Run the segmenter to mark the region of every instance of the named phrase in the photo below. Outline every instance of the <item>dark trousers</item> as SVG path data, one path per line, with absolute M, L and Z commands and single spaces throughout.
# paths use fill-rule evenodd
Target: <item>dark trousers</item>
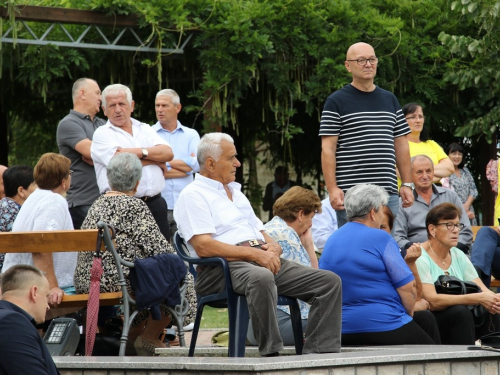
M 475 330 L 473 317 L 468 307 L 464 305 L 457 305 L 455 306 L 451 306 L 444 310 L 440 311 L 432 311 L 435 317 L 439 328 L 442 344 L 449 345 L 474 345 L 475 341 Z
M 429 335 L 413 320 L 397 329 L 391 331 L 375 332 L 370 332 L 347 334 L 342 334 L 342 345 L 349 346 L 353 346 L 364 345 L 368 346 L 389 345 L 403 345 L 407 344 L 428 345 L 434 345 L 435 343 Z
M 145 202 L 152 214 L 156 222 L 159 227 L 161 233 L 163 234 L 167 241 L 170 241 L 170 235 L 168 219 L 168 210 L 166 202 L 163 197 L 159 196 L 159 197 L 150 201 Z
M 415 311 L 413 318 L 416 323 L 433 339 L 434 343 L 438 345 L 441 344 L 441 341 L 439 329 L 436 319 L 431 311 L 427 310 L 421 311 Z
M 76 206 L 69 208 L 70 215 L 72 219 L 73 223 L 74 229 L 80 229 L 91 205 L 82 205 L 80 206 Z

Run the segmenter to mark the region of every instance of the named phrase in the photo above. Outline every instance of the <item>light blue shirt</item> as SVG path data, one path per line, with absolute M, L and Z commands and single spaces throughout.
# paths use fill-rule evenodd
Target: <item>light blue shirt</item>
M 324 247 L 326 242 L 333 232 L 337 230 L 338 228 L 337 216 L 335 211 L 331 205 L 328 197 L 322 200 L 322 213 L 315 214 L 312 220 L 312 235 L 314 243 L 317 248 L 321 252 Z
M 177 127 L 171 132 L 163 128 L 159 122 L 152 126 L 152 127 L 162 139 L 166 140 L 172 148 L 175 160 L 181 160 L 187 164 L 192 169 L 186 177 L 181 178 L 165 179 L 165 186 L 161 194 L 165 200 L 169 210 L 173 210 L 175 204 L 180 193 L 187 185 L 193 181 L 194 173 L 199 172 L 199 165 L 197 159 L 197 148 L 200 141 L 200 137 L 197 131 L 182 125 L 178 120 Z

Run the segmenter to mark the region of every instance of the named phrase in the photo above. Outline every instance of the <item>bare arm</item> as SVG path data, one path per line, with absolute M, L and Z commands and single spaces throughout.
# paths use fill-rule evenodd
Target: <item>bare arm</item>
M 394 139 L 394 144 L 396 159 L 397 171 L 399 172 L 402 183 L 406 183 L 411 182 L 411 160 L 410 158 L 408 141 L 405 135 Z M 403 207 L 409 207 L 413 204 L 414 198 L 413 192 L 411 188 L 404 186 L 402 186 L 399 192 L 402 202 Z
M 228 244 L 215 240 L 214 240 L 210 234 L 194 235 L 189 241 L 199 257 L 222 257 L 229 261 L 243 261 L 254 262 L 270 270 L 274 274 L 278 273 L 281 265 L 279 257 L 272 251 L 263 251 L 259 249 Z
M 63 296 L 64 292 L 59 288 L 57 279 L 55 273 L 53 263 L 53 253 L 32 253 L 33 262 L 34 266 L 40 269 L 45 275 L 49 283 L 49 301 L 48 299 L 50 305 L 56 305 L 60 304 Z
M 403 286 L 396 289 L 401 299 L 403 305 L 408 315 L 413 316 L 415 305 L 416 299 L 417 301 L 416 294 L 416 286 L 415 279 Z
M 91 159 L 91 149 L 92 141 L 88 139 L 84 139 L 79 142 L 75 145 L 75 150 L 82 155 L 82 157 L 86 158 L 87 159 Z
M 452 162 L 449 158 L 444 158 L 439 161 L 439 163 L 434 166 L 434 176 L 439 178 L 438 179 L 438 180 L 444 177 L 449 177 L 453 172 L 454 174 L 454 166 Z
M 183 160 L 177 159 L 173 159 L 175 160 L 171 160 L 169 163 L 172 169 L 174 169 L 187 173 L 192 171 L 192 168 L 186 164 Z
M 338 188 L 336 180 L 336 152 L 338 140 L 338 136 L 322 136 L 322 151 L 321 156 L 323 176 L 324 176 L 332 207 L 337 210 L 341 210 L 344 209 L 344 194 L 342 190 Z
M 173 154 L 172 150 L 169 146 L 165 145 L 157 145 L 152 147 L 147 147 L 148 155 L 146 160 L 156 162 L 160 162 L 165 163 L 171 161 L 173 158 Z M 142 148 L 119 148 L 115 153 L 124 152 L 128 152 L 136 155 L 141 159 L 143 155 L 142 152 Z
M 405 261 L 408 266 L 412 272 L 413 276 L 415 277 L 416 295 L 416 300 L 422 299 L 422 283 L 418 271 L 416 264 L 416 260 L 421 256 L 421 247 L 420 243 L 415 243 L 407 249 L 407 253 L 405 257 Z
M 311 262 L 311 267 L 317 269 L 319 268 L 318 259 L 315 252 L 313 240 L 312 235 L 312 231 L 310 227 L 301 237 L 300 235 L 301 242 L 308 254 Z
M 166 179 L 181 178 L 189 176 L 184 172 L 177 169 L 173 169 L 173 167 L 169 172 L 166 167 L 163 174 Z

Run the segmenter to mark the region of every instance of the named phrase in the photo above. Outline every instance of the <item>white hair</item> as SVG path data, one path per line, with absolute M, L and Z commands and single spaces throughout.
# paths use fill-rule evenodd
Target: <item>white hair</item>
M 385 189 L 377 185 L 369 184 L 359 184 L 347 190 L 344 201 L 346 213 L 347 221 L 351 221 L 355 218 L 365 218 L 373 208 L 377 213 L 381 206 L 387 205 L 389 196 Z
M 205 161 L 210 157 L 217 161 L 221 157 L 222 151 L 221 143 L 223 140 L 234 144 L 233 138 L 229 135 L 225 133 L 216 132 L 214 133 L 207 133 L 202 137 L 198 146 L 197 155 L 197 159 L 201 169 L 205 165 Z
M 107 96 L 115 96 L 119 94 L 125 94 L 129 105 L 132 105 L 132 95 L 131 91 L 127 86 L 120 84 L 111 84 L 113 85 L 108 85 L 102 92 L 102 105 L 105 109 L 106 108 L 106 104 Z
M 172 104 L 176 105 L 180 104 L 180 98 L 178 94 L 174 90 L 170 89 L 162 89 L 164 90 L 160 90 L 156 95 L 156 99 L 157 98 L 161 96 L 165 96 L 170 97 Z

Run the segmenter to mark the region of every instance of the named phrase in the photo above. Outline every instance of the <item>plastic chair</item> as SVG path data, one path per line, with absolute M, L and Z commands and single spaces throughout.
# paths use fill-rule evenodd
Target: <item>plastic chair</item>
M 174 247 L 181 258 L 185 261 L 189 263 L 189 268 L 195 279 L 197 275 L 194 265 L 215 266 L 220 266 L 224 273 L 226 285 L 226 289 L 220 293 L 203 296 L 197 296 L 198 301 L 198 305 L 191 341 L 188 357 L 193 357 L 202 316 L 203 309 L 206 304 L 212 307 L 227 307 L 229 318 L 229 338 L 228 357 L 245 357 L 245 344 L 249 321 L 249 312 L 246 297 L 233 291 L 232 283 L 229 270 L 228 262 L 224 259 L 220 257 L 211 257 L 205 258 L 191 257 L 185 243 L 177 231 L 174 235 Z M 278 295 L 278 305 L 288 305 L 290 309 L 295 342 L 296 354 L 302 354 L 303 344 L 303 337 L 301 317 L 299 305 L 296 298 Z
M 115 231 L 113 227 L 103 222 L 99 222 L 97 225 L 102 235 L 105 247 L 108 251 L 112 252 L 117 270 L 119 279 L 117 285 L 121 286 L 124 313 L 122 335 L 120 339 L 120 345 L 119 356 L 124 356 L 130 328 L 132 322 L 138 312 L 137 310 L 130 314 L 130 306 L 137 304 L 127 290 L 125 278 L 122 269 L 120 265 L 131 268 L 134 268 L 134 263 L 123 260 L 117 253 L 114 242 L 115 235 Z M 187 285 L 187 276 L 179 288 L 181 296 L 181 304 L 174 307 L 163 305 L 171 314 L 174 319 L 178 329 L 179 341 L 181 347 L 185 347 L 185 336 L 183 328 L 183 318 L 186 314 L 189 308 L 189 304 L 185 296 Z

